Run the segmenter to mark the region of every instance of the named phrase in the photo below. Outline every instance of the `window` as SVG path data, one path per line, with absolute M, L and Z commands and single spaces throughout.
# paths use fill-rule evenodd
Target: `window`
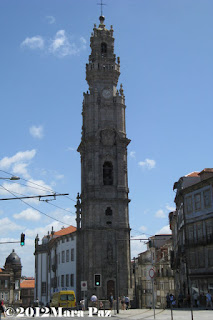
M 211 203 L 211 198 L 210 189 L 207 190 L 206 189 L 203 193 L 204 201 L 204 206 L 205 208 L 210 207 Z
M 69 237 L 67 237 L 66 240 L 66 242 L 69 242 Z
M 66 250 L 66 262 L 69 262 L 69 250 Z
M 194 195 L 195 206 L 195 210 L 200 210 L 201 208 L 201 195 L 202 194 L 198 193 Z
M 65 238 L 63 236 L 62 241 L 63 244 L 65 242 Z
M 186 200 L 186 207 L 187 213 L 191 213 L 192 211 L 192 197 L 190 196 L 191 197 L 187 197 Z
M 15 280 L 15 290 L 18 290 L 19 288 L 19 280 Z
M 73 287 L 74 287 L 74 274 L 71 274 L 70 277 L 70 286 Z
M 61 275 L 61 287 L 64 287 L 64 275 Z
M 72 242 L 74 240 L 74 236 L 72 235 L 70 237 Z
M 208 263 L 209 267 L 213 267 L 213 248 L 209 248 L 208 251 Z
M 192 242 L 193 242 L 194 233 L 193 230 L 193 226 L 189 226 L 188 229 L 188 233 L 189 241 Z
M 196 264 L 196 255 L 194 251 L 191 251 L 189 257 L 190 255 L 190 264 L 189 262 L 190 267 L 194 267 Z
M 60 265 L 60 252 L 58 255 L 58 262 Z
M 111 162 L 105 162 L 103 166 L 103 184 L 106 185 L 113 185 L 113 166 Z
M 5 280 L 5 288 L 8 288 L 8 280 Z
M 112 211 L 110 207 L 107 207 L 106 212 L 105 210 L 105 215 L 110 216 L 112 216 Z
M 206 222 L 206 232 L 207 240 L 211 240 L 213 236 L 213 228 L 212 221 L 210 220 Z
M 74 249 L 75 248 L 71 249 L 71 261 L 74 261 Z
M 41 294 L 43 295 L 46 294 L 46 282 L 42 282 Z
M 201 248 L 199 248 L 197 253 L 196 254 L 198 255 L 199 267 L 204 268 L 205 267 L 205 263 L 204 250 Z
M 65 261 L 65 251 L 62 251 L 62 263 L 66 262 Z
M 201 240 L 203 236 L 202 223 L 199 223 L 197 226 L 197 236 L 198 240 Z
M 103 55 L 107 53 L 107 44 L 103 42 L 102 44 L 101 42 L 101 54 Z
M 69 287 L 69 274 L 66 274 L 66 287 Z

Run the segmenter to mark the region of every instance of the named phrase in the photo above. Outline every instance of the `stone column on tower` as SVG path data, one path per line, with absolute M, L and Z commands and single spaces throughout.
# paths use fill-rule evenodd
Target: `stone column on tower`
M 127 170 L 127 147 L 130 142 L 126 135 L 125 112 L 126 107 L 123 86 L 118 90 L 117 86 L 120 73 L 120 59 L 114 54 L 114 47 L 113 26 L 109 30 L 104 26 L 105 18 L 100 16 L 100 23 L 97 28 L 95 24 L 90 40 L 91 53 L 89 57 L 89 61 L 86 65 L 86 79 L 90 90 L 84 93 L 83 108 L 83 120 L 81 141 L 78 150 L 81 156 L 81 225 L 78 233 L 79 237 L 77 269 L 78 275 L 77 291 L 80 299 L 80 281 L 87 281 L 88 289 L 88 299 L 94 293 L 101 299 L 107 299 L 111 292 L 115 296 L 117 282 L 119 295 L 128 295 L 130 284 L 130 232 L 128 203 L 129 205 Z M 101 281 L 100 286 L 96 286 L 94 282 L 95 273 L 101 275 Z

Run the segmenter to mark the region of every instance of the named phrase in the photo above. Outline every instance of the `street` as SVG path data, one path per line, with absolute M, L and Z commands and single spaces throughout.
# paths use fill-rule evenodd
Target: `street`
M 147 309 L 131 309 L 129 310 L 120 310 L 118 315 L 114 310 L 110 312 L 112 318 L 124 319 L 145 320 L 150 320 L 154 319 L 154 315 L 153 310 Z M 213 318 L 213 310 L 193 310 L 193 320 L 209 320 Z M 173 320 L 191 320 L 191 310 L 183 310 L 177 309 L 173 311 Z M 104 319 L 108 318 L 107 314 L 104 318 L 103 314 L 94 315 L 90 312 L 86 311 L 84 313 L 80 313 L 76 316 L 68 317 L 75 319 L 100 319 L 100 318 Z M 171 320 L 171 310 L 157 309 L 156 308 L 155 317 L 156 320 Z M 48 317 L 43 316 L 39 318 L 46 319 L 50 318 L 53 319 L 62 319 L 67 318 L 66 316 L 62 317 L 56 317 L 52 315 Z M 18 317 L 11 316 L 6 318 L 13 320 L 17 319 Z M 20 317 L 25 320 L 29 319 L 29 317 L 24 316 Z M 39 317 L 36 317 L 32 319 L 34 319 Z

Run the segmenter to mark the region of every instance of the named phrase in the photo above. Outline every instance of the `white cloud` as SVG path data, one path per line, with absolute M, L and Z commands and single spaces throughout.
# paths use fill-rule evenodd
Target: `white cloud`
M 56 34 L 53 40 L 51 40 L 51 43 L 49 47 L 49 52 L 59 57 L 64 57 L 70 55 L 74 55 L 78 54 L 80 50 L 74 42 L 71 42 L 71 41 L 70 37 L 66 34 L 65 30 L 59 30 Z
M 131 151 L 130 153 L 130 157 L 132 158 L 136 158 L 135 157 L 136 152 L 135 151 Z
M 147 227 L 146 226 L 142 226 L 141 225 L 140 230 L 144 232 L 147 231 Z
M 131 237 L 131 242 L 130 240 L 131 248 L 131 258 L 136 257 L 141 253 L 147 250 L 147 247 L 146 242 L 148 241 L 141 240 L 143 241 L 136 240 L 132 240 L 135 239 L 146 238 L 146 236 L 134 236 L 136 237 Z
M 4 235 L 5 235 L 11 232 L 11 231 L 22 230 L 23 230 L 23 227 L 11 221 L 9 218 L 5 217 L 1 219 L 0 220 L 0 232 L 1 236 Z
M 141 161 L 138 163 L 140 167 L 146 168 L 150 170 L 151 169 L 155 168 L 156 164 L 156 161 L 151 159 L 147 159 L 149 158 L 145 159 L 145 161 Z
M 159 210 L 155 213 L 155 217 L 158 218 L 165 218 L 166 216 L 165 212 L 161 209 Z
M 27 179 L 31 177 L 30 176 L 28 173 L 27 168 L 29 164 L 30 163 L 16 163 L 15 165 L 14 163 L 13 169 L 13 173 L 17 175 L 20 175 L 25 176 L 23 177 Z
M 175 211 L 176 207 L 175 209 L 175 206 L 171 206 L 167 204 L 166 207 L 167 210 L 171 212 L 171 211 Z
M 76 148 L 70 147 L 69 148 L 68 146 L 67 151 L 76 151 Z
M 27 37 L 21 44 L 22 47 L 27 47 L 31 49 L 43 49 L 44 47 L 44 40 L 41 36 L 37 35 L 39 36 L 30 37 L 32 38 Z
M 54 16 L 46 16 L 46 19 L 49 24 L 54 24 L 56 20 Z
M 171 226 L 167 225 L 165 226 L 159 230 L 156 234 L 172 234 L 172 230 L 171 232 L 170 227 Z
M 12 165 L 17 162 L 29 161 L 29 160 L 33 159 L 36 154 L 36 150 L 34 149 L 30 151 L 19 152 L 14 155 L 15 156 L 9 157 L 5 157 L 1 160 L 0 161 L 0 168 L 5 169 L 7 169 Z
M 44 40 L 44 38 L 40 36 L 35 36 L 31 38 L 27 38 L 21 43 L 21 47 L 27 47 L 31 49 L 39 49 L 43 50 L 47 53 L 49 53 L 61 58 L 67 56 L 77 55 L 81 50 L 85 50 L 86 48 L 86 40 L 84 37 L 80 37 L 75 43 L 73 40 L 73 36 L 69 35 L 65 30 L 59 30 L 52 39 L 48 39 Z M 49 23 L 55 23 L 54 19 L 56 19 L 52 16 L 47 16 Z
M 40 220 L 41 216 L 39 212 L 31 208 L 29 208 L 25 210 L 20 213 L 16 214 L 15 214 L 12 216 L 16 219 L 22 219 L 30 221 L 36 221 Z
M 31 126 L 29 130 L 31 135 L 35 138 L 37 138 L 42 139 L 43 137 L 43 126 L 33 126 L 35 125 Z

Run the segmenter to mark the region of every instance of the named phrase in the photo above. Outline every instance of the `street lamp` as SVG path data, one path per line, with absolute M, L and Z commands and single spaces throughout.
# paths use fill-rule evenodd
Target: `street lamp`
M 16 176 L 11 176 L 10 178 L 4 177 L 0 177 L 0 179 L 6 180 L 4 179 L 13 180 L 20 180 L 20 177 Z

